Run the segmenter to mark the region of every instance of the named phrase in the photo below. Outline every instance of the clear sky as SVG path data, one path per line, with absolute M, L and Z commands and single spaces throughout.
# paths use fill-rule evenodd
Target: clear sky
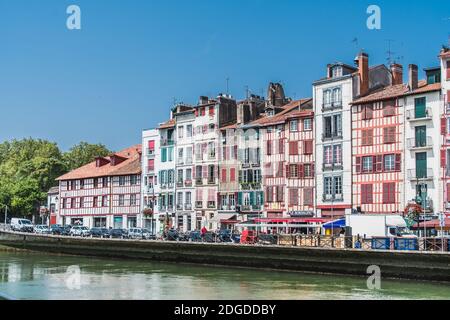
M 351 64 L 360 48 L 369 53 L 371 64 L 386 63 L 388 39 L 392 39 L 391 50 L 395 58 L 405 65 L 416 62 L 422 68 L 438 65 L 437 56 L 442 45 L 447 43 L 450 32 L 450 1 L 440 0 L 416 1 L 316 0 L 312 1 L 288 0 L 168 0 L 0 0 L 0 140 L 28 137 L 43 138 L 55 141 L 65 150 L 79 141 L 100 142 L 115 150 L 140 142 L 141 129 L 154 127 L 167 119 L 174 100 L 195 104 L 200 95 L 214 96 L 226 90 L 226 78 L 229 78 L 230 93 L 237 98 L 244 98 L 246 84 L 254 94 L 265 93 L 268 81 L 283 82 L 287 95 L 296 98 L 312 96 L 311 81 L 324 77 L 327 62 L 342 61 Z M 381 6 L 382 30 L 368 30 L 366 9 L 371 3 Z M 68 30 L 66 8 L 73 3 L 81 8 L 81 30 Z

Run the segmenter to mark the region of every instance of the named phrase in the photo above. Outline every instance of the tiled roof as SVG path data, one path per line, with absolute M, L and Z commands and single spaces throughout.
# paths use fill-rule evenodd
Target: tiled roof
M 168 121 L 164 123 L 159 126 L 159 129 L 166 129 L 175 127 L 176 123 L 175 119 L 172 119 L 168 120 Z
M 72 180 L 99 177 L 112 176 L 116 176 L 134 174 L 141 174 L 141 145 L 136 145 L 104 158 L 110 160 L 113 155 L 116 155 L 127 159 L 113 167 L 110 162 L 100 167 L 96 167 L 96 160 L 86 165 L 72 171 L 56 179 L 57 181 L 66 180 Z
M 441 89 L 441 84 L 437 83 L 428 85 L 425 80 L 421 80 L 418 84 L 418 88 L 414 91 L 410 91 L 408 85 L 402 84 L 391 86 L 386 87 L 368 95 L 358 99 L 352 102 L 353 105 L 358 104 L 367 103 L 386 100 L 405 96 L 424 93 L 428 92 L 437 91 Z
M 307 99 L 302 99 L 293 101 L 283 107 L 283 111 L 282 111 L 275 115 L 270 117 L 266 116 L 252 122 L 252 124 L 257 125 L 264 126 L 271 125 L 283 122 L 286 120 L 287 116 L 290 112 L 297 111 L 302 111 L 297 109 L 308 102 L 310 102 L 313 100 L 310 98 Z

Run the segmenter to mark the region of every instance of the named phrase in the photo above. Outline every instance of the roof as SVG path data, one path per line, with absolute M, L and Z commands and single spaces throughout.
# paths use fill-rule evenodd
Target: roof
M 311 97 L 306 99 L 302 99 L 293 101 L 283 107 L 283 111 L 282 111 L 275 115 L 270 117 L 266 116 L 256 120 L 251 123 L 253 125 L 257 125 L 264 126 L 276 124 L 284 122 L 290 115 L 291 117 L 291 112 L 297 111 L 298 112 L 306 112 L 303 110 L 299 110 L 297 109 L 306 103 L 310 102 L 312 101 Z M 303 115 L 299 113 L 299 116 Z M 311 111 L 306 111 L 309 112 L 313 112 Z
M 76 169 L 56 179 L 57 181 L 66 180 L 70 180 L 90 178 L 110 176 L 117 176 L 135 174 L 141 174 L 141 145 L 136 145 L 103 158 L 109 161 L 106 164 L 100 167 L 96 167 L 96 160 L 86 165 Z M 114 166 L 111 165 L 110 161 L 113 156 L 118 156 L 126 159 Z
M 442 50 L 439 56 L 442 58 L 450 58 L 450 50 L 446 49 L 448 50 L 443 49 L 445 50 Z
M 172 119 L 168 120 L 168 121 L 164 123 L 159 126 L 159 129 L 167 129 L 175 127 L 176 123 L 175 119 Z
M 50 188 L 48 192 L 46 193 L 50 195 L 51 195 L 60 193 L 59 192 L 59 187 L 57 186 L 55 187 Z
M 418 88 L 412 92 L 407 84 L 400 84 L 386 87 L 379 90 L 356 100 L 352 102 L 353 105 L 373 102 L 387 100 L 407 96 L 411 95 L 424 93 L 441 90 L 441 83 L 429 84 L 424 80 L 420 80 L 418 84 Z

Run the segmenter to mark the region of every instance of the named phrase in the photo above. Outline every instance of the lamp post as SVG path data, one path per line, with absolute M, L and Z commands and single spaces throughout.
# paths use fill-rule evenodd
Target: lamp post
M 4 227 L 6 231 L 7 220 L 7 217 L 8 207 L 9 206 L 5 205 L 5 212 L 4 223 Z
M 423 208 L 424 220 L 424 251 L 427 251 L 427 232 L 426 225 L 427 221 L 426 212 L 427 207 L 426 206 L 426 196 L 424 196 L 427 190 L 426 185 L 427 184 L 421 184 L 420 188 L 421 192 L 422 204 Z

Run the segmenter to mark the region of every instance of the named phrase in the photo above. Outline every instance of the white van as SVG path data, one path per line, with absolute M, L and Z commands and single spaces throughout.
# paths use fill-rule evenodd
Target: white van
M 10 226 L 11 224 L 11 230 L 15 231 L 24 232 L 28 232 L 33 233 L 34 231 L 34 227 L 31 221 L 27 219 L 13 218 L 11 220 Z
M 407 227 L 406 222 L 402 216 L 398 215 L 376 214 L 362 214 L 358 215 L 346 215 L 346 225 L 352 228 L 352 234 L 355 236 L 359 235 L 359 236 L 364 238 L 383 237 L 388 237 L 417 238 Z

